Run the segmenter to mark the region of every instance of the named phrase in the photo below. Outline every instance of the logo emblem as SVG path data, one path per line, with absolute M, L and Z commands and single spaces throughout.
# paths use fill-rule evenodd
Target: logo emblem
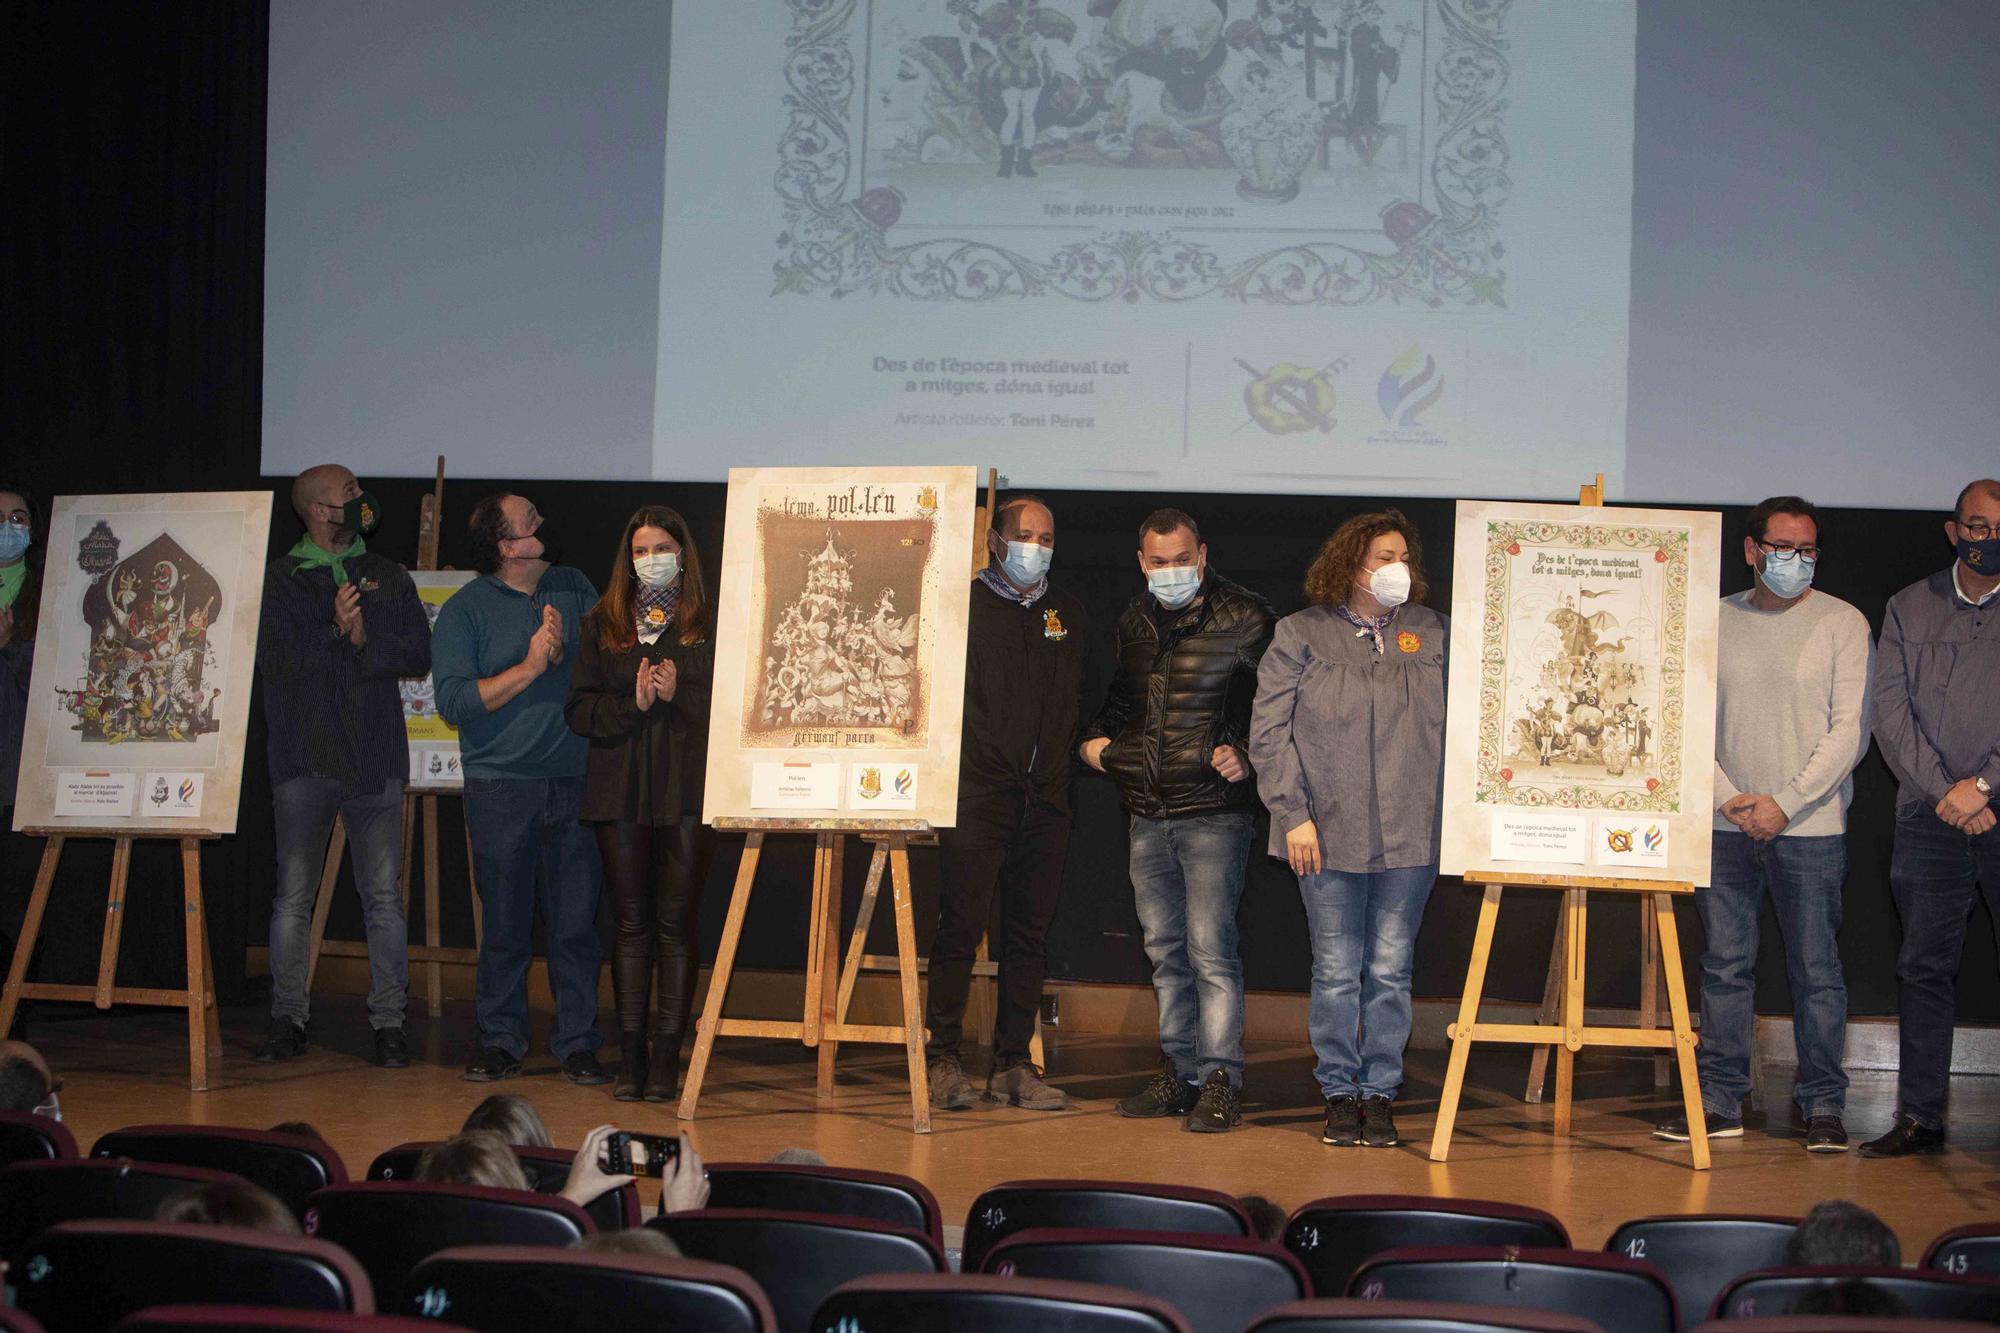
M 1062 623 L 1058 611 L 1054 608 L 1046 608 L 1043 613 L 1045 638 L 1059 641 L 1067 638 L 1068 632 Z
M 1415 426 L 1419 417 L 1438 402 L 1444 390 L 1444 380 L 1437 370 L 1435 358 L 1413 344 L 1384 371 L 1377 384 L 1377 401 L 1386 421 L 1394 428 L 1407 428 Z
M 665 626 L 667 618 L 664 609 L 657 607 L 648 607 L 644 616 L 649 625 L 657 627 Z
M 192 778 L 184 778 L 178 787 L 178 800 L 183 805 L 187 805 L 194 799 L 196 789 Z
M 897 773 L 894 780 L 894 792 L 899 797 L 907 797 L 911 794 L 914 784 L 914 775 L 907 767 Z
M 94 580 L 101 579 L 113 569 L 118 561 L 120 540 L 104 520 L 98 520 L 87 536 L 79 540 L 77 556 L 79 568 Z
M 880 769 L 875 767 L 867 767 L 862 770 L 858 785 L 859 792 L 863 799 L 874 800 L 882 794 L 882 778 Z
M 1336 398 L 1333 376 L 1343 368 L 1348 359 L 1344 357 L 1317 371 L 1289 363 L 1278 363 L 1262 371 L 1238 357 L 1236 364 L 1251 378 L 1244 388 L 1244 402 L 1252 420 L 1269 433 L 1281 435 L 1316 430 L 1325 435 L 1334 431 Z
M 936 512 L 937 507 L 936 486 L 926 485 L 919 490 L 917 500 L 917 511 L 920 516 L 928 518 Z
M 1634 831 L 1629 829 L 1612 829 L 1607 831 L 1606 839 L 1609 850 L 1616 854 L 1629 854 L 1634 848 Z
M 157 806 L 162 806 L 167 801 L 169 794 L 168 785 L 164 777 L 156 777 L 149 799 Z
M 1422 645 L 1420 637 L 1415 633 L 1407 630 L 1399 633 L 1397 637 L 1397 645 L 1404 654 L 1413 654 L 1419 651 Z

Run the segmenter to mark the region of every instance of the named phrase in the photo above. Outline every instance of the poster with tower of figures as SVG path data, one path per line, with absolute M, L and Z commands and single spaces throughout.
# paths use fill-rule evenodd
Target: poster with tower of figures
M 731 469 L 718 608 L 716 660 L 704 818 L 924 820 L 938 827 L 954 824 L 977 477 L 973 467 Z

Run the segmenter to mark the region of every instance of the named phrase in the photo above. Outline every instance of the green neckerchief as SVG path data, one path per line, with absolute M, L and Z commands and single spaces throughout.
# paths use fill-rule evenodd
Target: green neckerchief
M 304 537 L 287 553 L 301 561 L 293 573 L 316 568 L 330 568 L 336 586 L 344 585 L 348 581 L 343 562 L 363 554 L 366 550 L 364 540 L 357 535 L 348 548 L 340 553 L 329 552 L 318 546 L 308 537 Z
M 27 569 L 26 560 L 21 560 L 10 566 L 0 566 L 0 609 L 11 607 L 17 599 L 24 585 Z

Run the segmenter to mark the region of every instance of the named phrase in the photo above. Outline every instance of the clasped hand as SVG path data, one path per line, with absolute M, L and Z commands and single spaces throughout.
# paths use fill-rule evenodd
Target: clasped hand
M 677 686 L 677 668 L 675 662 L 664 660 L 651 663 L 641 662 L 635 674 L 635 702 L 640 711 L 648 711 L 654 702 L 670 702 L 674 697 Z

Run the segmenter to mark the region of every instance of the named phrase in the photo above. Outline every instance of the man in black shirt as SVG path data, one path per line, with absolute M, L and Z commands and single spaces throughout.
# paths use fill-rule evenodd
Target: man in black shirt
M 1048 586 L 1047 571 L 1054 548 L 1054 516 L 1033 496 L 1015 496 L 999 506 L 987 536 L 990 563 L 975 579 L 971 592 L 957 825 L 940 831 L 940 921 L 929 959 L 929 1079 L 933 1107 L 964 1110 L 975 1098 L 959 1054 L 971 969 L 997 888 L 1000 895 L 999 996 L 986 1100 L 1038 1110 L 1062 1109 L 1065 1095 L 1045 1082 L 1028 1057 L 1045 970 L 1045 939 L 1054 914 L 1071 822 L 1071 754 L 1081 709 L 1084 614 L 1080 600 Z
M 430 670 L 430 628 L 413 583 L 400 564 L 367 550 L 364 535 L 377 525 L 379 508 L 345 467 L 321 464 L 298 476 L 291 497 L 306 533 L 299 543 L 266 570 L 257 656 L 269 729 L 269 762 L 275 810 L 278 876 L 271 917 L 272 1016 L 269 1036 L 255 1059 L 275 1063 L 305 1052 L 307 936 L 333 818 L 343 819 L 364 910 L 371 974 L 369 1008 L 377 1064 L 394 1069 L 409 1064 L 403 1014 L 407 985 L 406 925 L 399 891 L 403 787 L 409 764 L 398 680 Z

